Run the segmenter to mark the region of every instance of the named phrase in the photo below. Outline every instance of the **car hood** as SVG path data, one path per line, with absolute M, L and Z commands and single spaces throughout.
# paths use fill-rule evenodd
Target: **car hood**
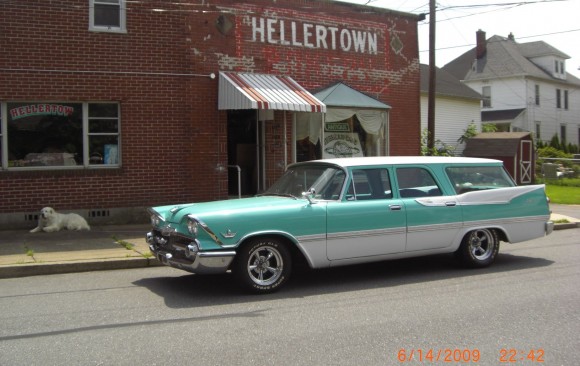
M 286 211 L 303 207 L 310 205 L 306 199 L 296 199 L 288 197 L 270 196 L 260 196 L 248 198 L 208 202 L 161 206 L 151 208 L 166 222 L 177 224 L 183 223 L 186 216 L 191 215 L 203 221 L 212 221 L 217 218 L 228 219 L 228 216 L 234 217 L 240 215 L 254 215 L 257 211 L 265 215 L 270 211 Z

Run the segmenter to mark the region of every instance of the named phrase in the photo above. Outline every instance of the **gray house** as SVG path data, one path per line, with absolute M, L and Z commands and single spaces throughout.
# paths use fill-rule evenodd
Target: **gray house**
M 561 141 L 578 145 L 580 141 L 580 80 L 566 71 L 566 60 L 571 57 L 542 41 L 518 43 L 512 33 L 507 37 L 496 36 L 486 39 L 485 32 L 479 30 L 476 34 L 476 47 L 447 64 L 443 69 L 462 81 L 465 85 L 482 94 L 481 111 L 481 123 L 492 123 L 497 125 L 500 131 L 523 132 L 532 132 L 535 138 L 548 142 L 556 133 Z

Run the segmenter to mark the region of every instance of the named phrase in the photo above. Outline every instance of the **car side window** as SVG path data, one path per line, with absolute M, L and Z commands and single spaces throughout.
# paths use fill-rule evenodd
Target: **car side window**
M 515 184 L 503 166 L 474 167 L 468 166 L 463 167 L 450 167 L 446 168 L 447 174 L 457 194 L 461 194 L 473 191 L 507 187 L 513 187 Z
M 352 177 L 346 196 L 347 200 L 366 200 L 387 199 L 392 198 L 391 182 L 390 181 L 388 171 L 387 169 L 358 169 L 352 171 Z
M 407 168 L 397 168 L 396 173 L 400 197 L 405 198 L 413 198 L 433 196 L 442 196 L 442 191 L 432 175 L 427 169 L 416 167 L 409 167 Z

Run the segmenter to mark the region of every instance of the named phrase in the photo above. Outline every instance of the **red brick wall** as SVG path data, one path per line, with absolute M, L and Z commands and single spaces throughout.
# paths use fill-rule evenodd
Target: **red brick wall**
M 226 111 L 217 111 L 217 78 L 212 80 L 206 75 L 223 70 L 246 71 L 289 75 L 307 88 L 314 89 L 340 80 L 392 106 L 390 114 L 390 155 L 411 155 L 419 153 L 419 73 L 416 19 L 397 13 L 382 12 L 370 14 L 353 5 L 324 1 L 307 3 L 300 1 L 251 1 L 245 5 L 233 0 L 221 0 L 218 7 L 204 5 L 192 6 L 190 1 L 162 1 L 130 2 L 127 6 L 127 34 L 92 32 L 88 30 L 88 0 L 19 0 L 0 4 L 0 102 L 23 101 L 115 101 L 121 104 L 121 169 L 98 169 L 35 171 L 0 171 L 0 212 L 30 212 L 49 205 L 64 209 L 87 208 L 136 207 L 217 199 L 227 197 L 227 174 L 218 172 L 217 165 L 227 165 L 227 134 Z M 251 41 L 247 12 L 267 18 L 280 17 L 319 24 L 348 24 L 357 29 L 371 29 L 381 34 L 378 56 L 263 44 Z M 270 145 L 269 178 L 281 172 L 276 163 L 281 160 L 281 143 Z M 226 18 L 233 23 L 233 29 L 223 34 L 215 25 Z M 390 46 L 393 33 L 397 35 L 403 47 L 397 55 Z M 267 132 L 274 138 L 282 129 L 269 124 Z M 288 113 L 287 120 L 289 133 L 292 119 Z M 275 115 L 278 122 L 283 114 L 279 112 Z M 288 136 L 288 154 L 292 151 Z M 169 11 L 159 12 L 152 9 L 164 9 Z

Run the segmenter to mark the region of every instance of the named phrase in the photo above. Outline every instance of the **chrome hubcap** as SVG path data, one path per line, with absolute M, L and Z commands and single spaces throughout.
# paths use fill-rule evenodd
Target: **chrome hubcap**
M 473 232 L 469 239 L 469 247 L 473 257 L 479 260 L 485 260 L 489 258 L 492 254 L 494 249 L 494 239 L 492 233 L 488 230 L 484 229 L 480 229 Z
M 283 261 L 280 252 L 274 248 L 269 246 L 264 246 L 256 248 L 250 255 L 248 262 L 248 273 L 253 282 L 259 285 L 266 286 L 275 283 L 281 276 L 283 268 Z

